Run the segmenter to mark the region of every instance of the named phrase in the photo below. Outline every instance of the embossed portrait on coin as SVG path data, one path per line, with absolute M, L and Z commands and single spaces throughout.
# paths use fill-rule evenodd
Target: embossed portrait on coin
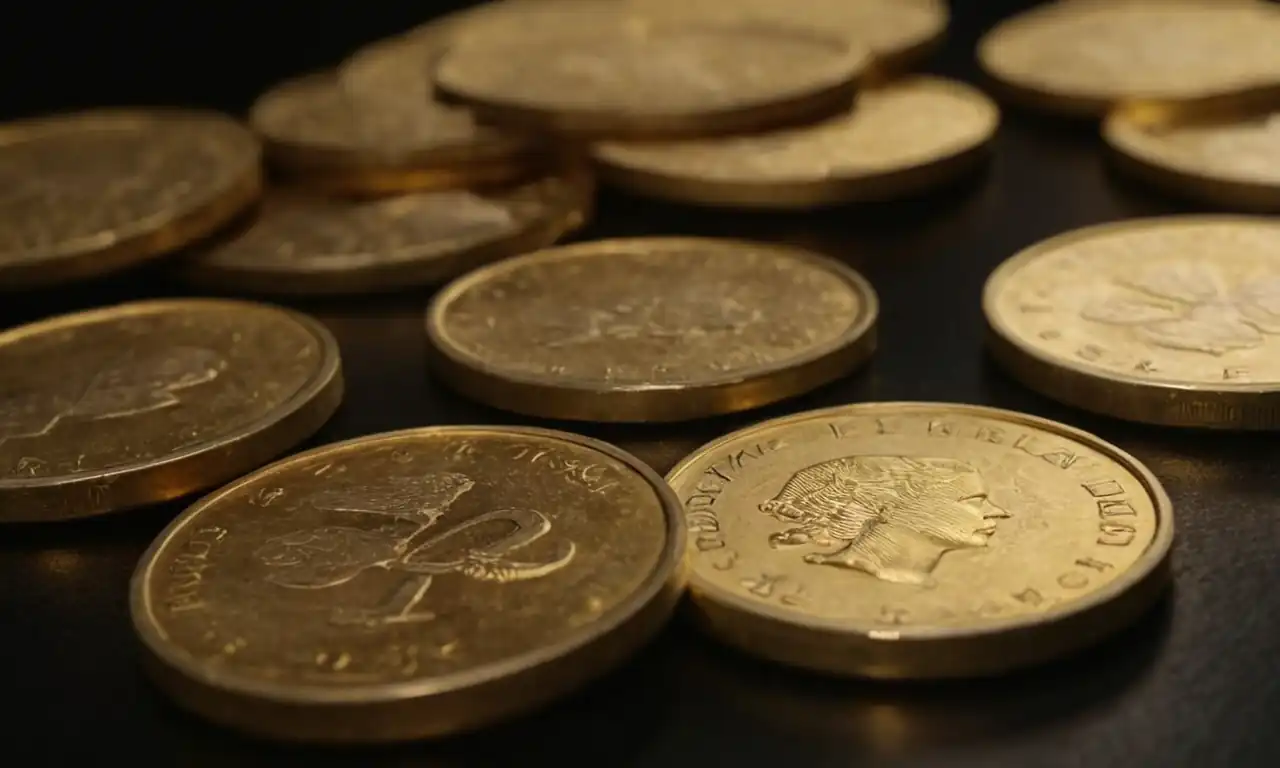
M 760 511 L 794 527 L 770 537 L 772 547 L 813 545 L 833 550 L 804 556 L 806 563 L 858 570 L 885 581 L 922 586 L 932 585 L 931 573 L 948 551 L 986 547 L 999 519 L 1010 515 L 988 499 L 986 484 L 978 470 L 966 463 L 951 459 L 890 456 L 855 456 L 831 460 L 801 469 L 792 476 L 774 498 L 759 505 Z
M 170 408 L 179 404 L 181 391 L 213 381 L 227 368 L 227 361 L 214 351 L 195 347 L 175 347 L 144 356 L 124 355 L 98 370 L 86 384 L 68 397 L 64 393 L 30 392 L 0 399 L 0 445 L 8 440 L 39 437 L 51 433 L 59 423 L 73 419 L 97 421 L 120 418 Z
M 288 589 L 311 590 L 330 588 L 347 583 L 369 570 L 400 573 L 403 578 L 380 606 L 339 606 L 332 611 L 330 622 L 342 625 L 356 624 L 372 627 L 434 620 L 433 612 L 417 610 L 436 576 L 458 574 L 480 581 L 503 583 L 540 578 L 567 566 L 577 552 L 573 541 L 563 541 L 547 556 L 523 558 L 517 553 L 552 532 L 552 520 L 537 510 L 514 508 L 495 509 L 444 525 L 436 525 L 452 505 L 476 486 L 466 475 L 444 472 L 420 476 L 388 478 L 380 484 L 323 491 L 309 500 L 310 507 L 320 510 L 355 513 L 381 522 L 377 527 L 325 526 L 294 531 L 268 540 L 254 552 L 259 562 L 271 569 L 266 581 Z

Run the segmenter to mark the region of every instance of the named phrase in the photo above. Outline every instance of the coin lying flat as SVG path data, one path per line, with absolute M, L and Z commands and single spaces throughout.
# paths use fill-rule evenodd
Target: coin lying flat
M 131 611 L 154 677 L 181 705 L 222 724 L 273 737 L 326 742 L 372 742 L 428 737 L 476 727 L 533 708 L 581 685 L 621 662 L 651 637 L 669 617 L 683 587 L 683 529 L 676 500 L 659 476 L 620 450 L 576 435 L 520 428 L 438 427 L 366 437 L 293 456 L 234 483 L 190 507 L 158 537 L 139 565 L 132 582 Z
M 1265 218 L 1188 216 L 1141 220 L 1091 227 L 1053 238 L 1026 249 L 999 267 L 987 281 L 984 302 L 993 353 L 1012 373 L 1033 388 L 1068 404 L 1120 418 L 1163 425 L 1252 429 L 1280 428 L 1280 338 L 1280 223 Z
M 1062 0 L 1033 8 L 997 26 L 979 43 L 978 58 L 986 71 L 1006 87 L 1008 94 L 1040 109 L 1083 115 L 1100 115 L 1116 103 L 1129 100 L 1184 101 L 1228 97 L 1260 88 L 1280 88 L 1280 6 L 1254 0 Z
M 392 69 L 383 62 L 395 43 L 386 43 L 363 58 L 364 68 L 353 66 L 340 77 L 332 73 L 319 73 L 284 82 L 261 96 L 251 108 L 250 122 L 266 143 L 269 159 L 282 170 L 305 179 L 309 184 L 336 191 L 378 194 L 466 186 L 476 183 L 503 183 L 527 174 L 526 143 L 492 129 L 476 125 L 469 112 L 444 105 L 432 99 L 429 80 L 424 73 L 414 81 L 412 68 Z
M 1214 205 L 1261 211 L 1280 211 L 1280 97 L 1263 107 L 1246 106 L 1212 110 L 1181 109 L 1175 105 L 1134 105 L 1113 110 L 1104 124 L 1104 135 L 1121 167 L 1140 178 L 1173 193 Z
M 515 40 L 484 38 L 465 40 L 442 56 L 436 71 L 436 89 L 447 97 L 468 104 L 481 118 L 499 125 L 585 137 L 675 137 L 762 129 L 824 117 L 847 107 L 854 97 L 857 79 L 869 62 L 868 52 L 816 33 L 782 27 L 710 26 L 670 26 L 639 24 L 633 27 L 602 26 L 596 31 L 580 27 Z
M 608 422 L 675 421 L 746 410 L 803 393 L 851 372 L 873 353 L 878 306 L 874 291 L 860 275 L 842 264 L 800 249 L 766 244 L 694 238 L 643 238 L 598 241 L 544 250 L 482 268 L 451 283 L 434 298 L 426 317 L 435 373 L 458 391 L 490 406 L 534 416 Z
M 180 248 L 218 230 L 255 200 L 260 192 L 259 147 L 253 136 L 232 119 L 213 112 L 166 110 L 104 110 L 0 124 L 0 289 L 14 289 L 94 276 L 124 268 Z
M 683 504 L 690 535 L 690 590 L 697 617 L 708 630 L 729 643 L 775 661 L 834 674 L 883 678 L 943 678 L 997 673 L 1048 660 L 1080 648 L 1136 619 L 1166 586 L 1173 525 L 1171 504 L 1155 477 L 1131 456 L 1085 432 L 1034 417 L 981 407 L 948 404 L 871 403 L 805 413 L 759 424 L 702 447 L 667 476 Z
M 504 191 L 480 192 L 458 190 L 416 194 L 365 201 L 344 201 L 308 196 L 270 197 L 259 218 L 240 237 L 188 259 L 182 266 L 185 276 L 200 283 L 279 294 L 346 294 L 398 289 L 441 282 L 476 266 L 517 253 L 545 247 L 584 224 L 591 211 L 591 182 L 585 174 L 568 174 L 549 177 Z
M 599 144 L 593 152 L 605 179 L 636 191 L 683 202 L 763 208 L 790 208 L 895 197 L 941 183 L 973 167 L 999 126 L 999 109 L 983 93 L 965 84 L 930 76 L 893 81 L 883 87 L 863 91 L 855 110 L 814 125 L 743 136 L 659 143 L 615 142 Z
M 216 485 L 263 464 L 314 433 L 336 409 L 343 395 L 338 346 L 327 330 L 311 318 L 271 306 L 231 301 L 184 300 L 139 302 L 58 317 L 0 333 L 0 522 L 46 521 L 85 517 L 178 498 Z

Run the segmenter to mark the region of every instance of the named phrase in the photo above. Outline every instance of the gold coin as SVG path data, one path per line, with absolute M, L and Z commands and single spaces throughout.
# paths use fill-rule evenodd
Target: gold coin
M 987 281 L 984 299 L 993 353 L 1015 376 L 1046 395 L 1075 406 L 1124 419 L 1161 425 L 1253 429 L 1280 428 L 1280 277 L 1280 222 L 1262 218 L 1222 216 L 1184 216 L 1141 220 L 1092 227 L 1058 236 L 1028 248 L 1000 266 Z
M 1013 97 L 1035 108 L 1077 115 L 1101 115 L 1118 102 L 1130 100 L 1185 101 L 1230 97 L 1257 89 L 1280 89 L 1280 7 L 1255 0 L 1063 0 L 1038 6 L 1000 24 L 980 41 L 978 54 L 981 65 Z
M 237 238 L 188 259 L 183 265 L 184 275 L 200 283 L 279 294 L 348 294 L 397 289 L 442 282 L 483 263 L 547 246 L 583 225 L 591 213 L 591 181 L 585 174 L 563 174 L 502 191 L 441 191 L 365 201 L 343 201 L 287 194 L 270 197 L 259 218 Z
M 850 373 L 873 354 L 878 303 L 873 288 L 858 274 L 843 264 L 801 249 L 767 244 L 695 238 L 639 238 L 589 242 L 544 250 L 482 268 L 451 283 L 436 296 L 426 314 L 433 366 L 442 380 L 464 394 L 488 405 L 527 415 L 604 422 L 675 421 L 746 410 L 801 394 Z
M 1112 111 L 1104 125 L 1104 135 L 1121 168 L 1143 180 L 1180 195 L 1215 205 L 1261 211 L 1280 211 L 1280 96 L 1263 105 L 1244 105 L 1213 109 L 1181 108 L 1177 105 L 1135 104 Z
M 435 427 L 360 438 L 291 457 L 232 484 L 190 507 L 162 533 L 142 559 L 132 581 L 131 610 L 154 679 L 180 704 L 220 724 L 271 737 L 322 742 L 376 742 L 429 737 L 475 728 L 530 709 L 575 689 L 625 660 L 665 624 L 683 588 L 684 533 L 677 501 L 658 475 L 616 448 L 576 435 L 521 428 Z
M 709 632 L 744 650 L 783 663 L 834 674 L 883 678 L 937 678 L 992 674 L 1048 660 L 1087 645 L 1133 621 L 1160 596 L 1169 578 L 1168 560 L 1173 534 L 1172 505 L 1156 478 L 1130 455 L 1082 431 L 1035 417 L 977 406 L 921 403 L 869 403 L 804 413 L 755 425 L 703 447 L 667 475 L 684 506 L 689 533 L 690 589 L 696 616 Z
M 85 517 L 178 498 L 216 485 L 263 464 L 314 433 L 336 409 L 343 395 L 339 353 L 335 340 L 323 326 L 308 317 L 270 306 L 230 301 L 186 300 L 137 302 L 53 318 L 0 333 L 0 522 L 47 521 Z
M 395 70 L 391 75 L 370 65 L 366 69 L 347 71 L 344 78 L 330 73 L 319 73 L 284 82 L 261 96 L 252 107 L 249 121 L 265 141 L 270 160 L 283 171 L 301 177 L 314 186 L 333 191 L 378 194 L 467 186 L 473 182 L 502 183 L 528 174 L 525 143 L 493 129 L 476 125 L 468 111 L 442 105 L 431 98 L 430 84 L 425 75 L 414 83 L 408 70 Z M 382 62 L 371 54 L 364 61 Z
M 854 201 L 893 198 L 942 183 L 974 167 L 999 126 L 999 109 L 983 93 L 965 84 L 933 77 L 914 77 L 862 92 L 855 110 L 814 125 L 752 135 L 658 143 L 602 143 L 593 151 L 604 179 L 644 194 L 690 203 L 761 208 L 795 208 Z
M 854 97 L 857 80 L 871 58 L 867 51 L 809 31 L 781 27 L 717 26 L 663 26 L 637 22 L 634 26 L 601 25 L 599 29 L 576 27 L 569 31 L 525 35 L 523 39 L 476 38 L 449 49 L 436 70 L 436 86 L 444 96 L 467 103 L 483 120 L 526 130 L 602 138 L 666 138 L 762 129 L 820 118 L 847 108 Z
M 261 185 L 259 146 L 252 135 L 232 119 L 212 112 L 168 110 L 100 110 L 0 124 L 0 289 L 16 289 L 94 276 L 118 270 L 176 250 L 221 228 L 257 198 Z

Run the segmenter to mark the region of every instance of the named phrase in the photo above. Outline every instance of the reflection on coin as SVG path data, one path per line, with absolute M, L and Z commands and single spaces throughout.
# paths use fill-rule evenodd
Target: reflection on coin
M 1280 428 L 1280 223 L 1265 218 L 1188 216 L 1151 219 L 1091 227 L 1046 240 L 1014 256 L 991 275 L 985 288 L 984 307 L 990 327 L 992 352 L 1012 373 L 1033 388 L 1071 405 L 1124 419 L 1165 425 L 1254 429 Z
M 1104 135 L 1121 167 L 1144 180 L 1181 195 L 1215 205 L 1263 211 L 1280 210 L 1280 96 L 1262 109 L 1249 107 L 1211 110 L 1182 109 L 1172 105 L 1133 105 L 1112 111 L 1104 125 Z
M 343 395 L 338 346 L 327 330 L 309 317 L 266 305 L 226 301 L 186 300 L 139 302 L 53 318 L 0 333 L 0 522 L 43 521 L 84 517 L 173 499 L 216 485 L 263 464 L 314 433 L 336 409 Z
M 438 427 L 373 436 L 316 449 L 272 465 L 205 498 L 175 520 L 145 554 L 133 578 L 131 608 L 154 677 L 179 703 L 215 721 L 266 736 L 309 741 L 368 742 L 428 737 L 477 727 L 546 703 L 614 667 L 643 645 L 668 618 L 683 587 L 683 532 L 678 503 L 659 476 L 617 448 L 575 435 L 521 428 Z
M 945 404 L 873 403 L 805 413 L 755 425 L 701 448 L 667 476 L 683 504 L 690 533 L 691 593 L 698 618 L 710 632 L 743 649 L 783 663 L 836 674 L 889 678 L 935 678 L 997 673 L 1043 661 L 1076 650 L 1131 622 L 1159 596 L 1168 579 L 1167 561 L 1173 535 L 1172 506 L 1157 480 L 1133 458 L 1085 432 L 1034 417 L 982 407 Z
M 549 177 L 508 190 L 488 193 L 457 190 L 426 193 L 359 202 L 300 196 L 271 197 L 258 220 L 236 239 L 189 259 L 183 264 L 187 277 L 203 283 L 280 294 L 346 294 L 395 289 L 441 282 L 474 267 L 510 255 L 544 247 L 584 224 L 590 213 L 590 181 L 584 173 Z
M 685 202 L 764 208 L 787 208 L 896 197 L 949 180 L 974 166 L 999 125 L 999 110 L 982 92 L 962 83 L 927 76 L 894 81 L 878 89 L 863 91 L 856 108 L 838 117 L 813 125 L 745 136 L 657 143 L 603 143 L 593 152 L 606 179 L 639 192 Z
M 251 109 L 250 120 L 255 130 L 264 138 L 270 159 L 283 170 L 338 191 L 381 193 L 464 186 L 476 181 L 496 183 L 516 178 L 527 172 L 521 159 L 526 145 L 493 129 L 477 126 L 468 112 L 434 102 L 425 73 L 415 82 L 405 70 L 388 70 L 374 52 L 365 61 L 373 63 L 362 69 L 352 68 L 343 79 L 331 73 L 319 73 L 284 82 L 261 96 Z
M 599 241 L 549 249 L 491 265 L 454 281 L 436 296 L 426 316 L 433 363 L 440 378 L 466 395 L 494 407 L 535 416 L 606 422 L 676 421 L 750 409 L 797 395 L 844 376 L 865 361 L 874 350 L 877 298 L 862 276 L 840 263 L 800 249 L 756 243 L 694 238 L 640 238 Z
M 709 26 L 656 26 L 639 24 L 627 29 L 607 25 L 587 32 L 580 28 L 499 42 L 483 37 L 461 43 L 444 54 L 435 73 L 438 91 L 470 105 L 481 117 L 496 123 L 530 130 L 599 137 L 673 137 L 763 129 L 827 116 L 849 106 L 854 96 L 857 80 L 869 61 L 869 53 L 816 33 L 783 27 Z
M 259 145 L 251 134 L 232 119 L 212 112 L 168 110 L 128 111 L 104 110 L 0 124 L 0 289 L 46 284 L 104 274 L 174 251 L 217 230 L 257 199 L 261 186 Z
M 986 71 L 1005 86 L 1010 95 L 1038 108 L 1071 114 L 1100 115 L 1117 102 L 1131 99 L 1177 101 L 1225 97 L 1259 88 L 1280 88 L 1280 6 L 1254 0 L 1065 0 L 1040 5 L 999 25 L 979 43 L 978 58 Z

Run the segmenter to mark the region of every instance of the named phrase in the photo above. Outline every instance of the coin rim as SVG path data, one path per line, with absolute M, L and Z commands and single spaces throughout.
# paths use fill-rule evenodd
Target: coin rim
M 683 559 L 686 534 L 681 503 L 659 475 L 638 459 L 612 445 L 580 435 L 542 428 L 493 425 L 439 425 L 392 431 L 348 439 L 289 456 L 238 479 L 193 503 L 160 532 L 139 560 L 130 581 L 130 620 L 144 649 L 168 671 L 178 673 L 185 682 L 226 695 L 240 696 L 309 709 L 336 705 L 373 706 L 415 702 L 529 674 L 545 664 L 575 656 L 597 645 L 638 617 L 676 583 L 683 586 L 685 575 Z M 336 450 L 395 439 L 473 434 L 492 433 L 508 436 L 522 436 L 569 444 L 606 455 L 638 474 L 652 489 L 666 529 L 665 540 L 656 561 L 635 591 L 611 610 L 610 622 L 597 621 L 575 629 L 566 640 L 467 670 L 418 680 L 337 688 L 322 686 L 282 685 L 215 670 L 194 660 L 191 654 L 164 637 L 163 625 L 152 611 L 151 575 L 163 550 L 183 528 L 198 521 L 201 512 L 217 504 L 227 494 L 284 468 Z
M 530 416 L 618 423 L 649 421 L 669 422 L 749 410 L 802 394 L 854 372 L 875 352 L 879 297 L 870 282 L 853 268 L 833 258 L 797 246 L 733 239 L 659 236 L 594 240 L 547 248 L 482 267 L 454 280 L 436 293 L 426 311 L 429 360 L 437 377 L 468 397 L 497 408 Z M 830 344 L 808 351 L 783 364 L 696 382 L 610 386 L 607 382 L 580 380 L 559 382 L 493 367 L 460 346 L 450 336 L 445 315 L 460 295 L 498 276 L 547 259 L 580 258 L 611 259 L 618 249 L 632 252 L 656 245 L 668 254 L 671 250 L 709 248 L 722 252 L 744 249 L 765 250 L 776 257 L 787 258 L 826 272 L 841 280 L 860 303 L 850 327 Z M 762 386 L 766 391 L 744 400 L 741 390 Z M 719 395 L 714 403 L 698 399 Z M 828 368 L 839 368 L 834 375 Z

